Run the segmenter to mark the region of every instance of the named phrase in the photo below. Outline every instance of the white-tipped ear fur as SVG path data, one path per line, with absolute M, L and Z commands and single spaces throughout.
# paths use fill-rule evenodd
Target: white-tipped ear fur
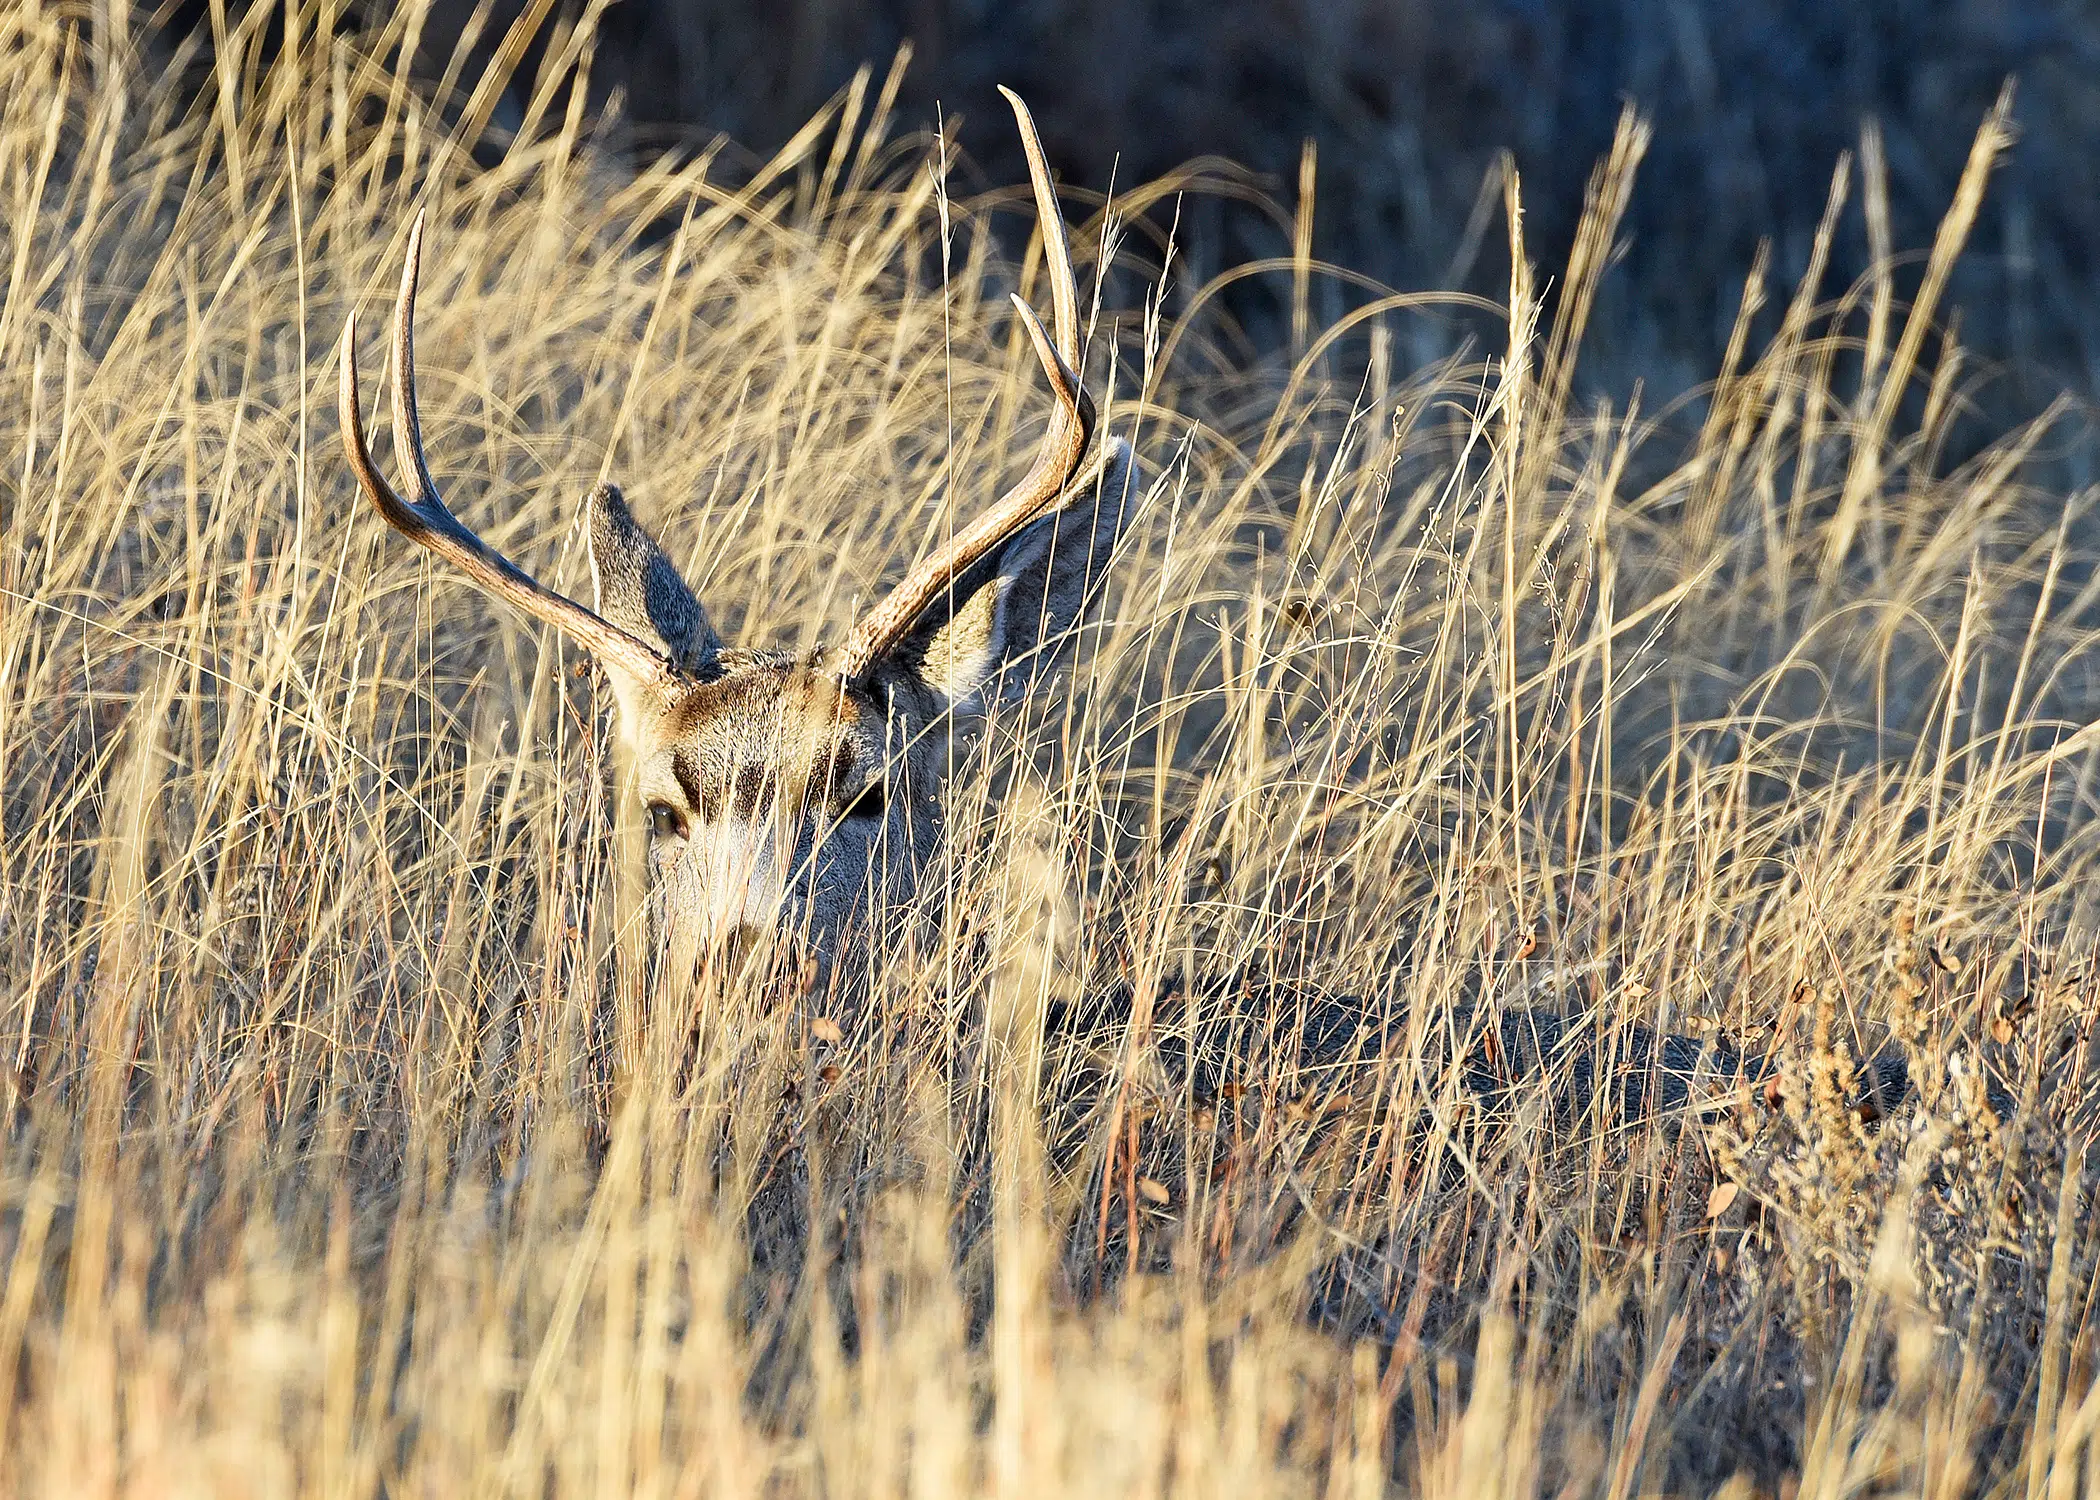
M 634 519 L 619 489 L 609 484 L 596 487 L 587 498 L 590 565 L 597 612 L 609 622 L 659 648 L 683 672 L 704 675 L 711 669 L 722 646 L 701 605 L 667 555 Z M 623 732 L 632 738 L 645 684 L 608 663 L 607 672 L 619 703 Z
M 998 701 L 1021 698 L 1051 669 L 1098 593 L 1116 544 L 1135 508 L 1134 464 L 1128 443 L 1111 436 L 1057 509 L 1034 521 L 966 571 L 895 649 L 899 665 L 921 677 L 958 714 L 981 714 Z

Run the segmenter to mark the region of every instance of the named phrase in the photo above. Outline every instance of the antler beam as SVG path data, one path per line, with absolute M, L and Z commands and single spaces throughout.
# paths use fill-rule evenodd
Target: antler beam
M 1016 92 L 1000 88 L 1015 112 L 1028 162 L 1051 286 L 1054 338 L 1044 330 L 1033 310 L 1016 294 L 1013 299 L 1059 405 L 1034 462 L 1016 486 L 945 545 L 919 563 L 880 604 L 858 621 L 831 661 L 834 668 L 848 681 L 863 676 L 956 577 L 1031 521 L 1067 488 L 1085 456 L 1095 425 L 1095 408 L 1074 370 L 1079 363 L 1077 286 L 1065 227 L 1032 115 Z
M 645 680 L 670 675 L 675 670 L 666 656 L 587 608 L 544 586 L 482 540 L 449 510 L 434 484 L 423 450 L 416 399 L 412 328 L 424 217 L 419 213 L 411 230 L 393 321 L 393 422 L 397 466 L 411 479 L 416 499 L 405 500 L 379 475 L 364 438 L 356 365 L 356 325 L 354 309 L 346 321 L 340 365 L 339 422 L 348 459 L 366 495 L 391 527 L 460 569 L 478 587 L 532 617 L 558 627 L 609 665 Z

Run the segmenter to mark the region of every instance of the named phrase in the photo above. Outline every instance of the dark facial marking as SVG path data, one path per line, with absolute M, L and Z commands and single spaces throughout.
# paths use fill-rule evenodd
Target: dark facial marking
M 854 778 L 857 765 L 857 754 L 852 742 L 841 740 L 827 756 L 820 756 L 811 771 L 810 780 L 813 792 L 822 799 L 824 805 L 834 812 L 842 811 L 845 803 L 857 790 Z
M 690 810 L 704 822 L 713 821 L 717 809 L 711 805 L 714 799 L 708 797 L 690 757 L 683 748 L 672 751 L 672 771 Z
M 772 801 L 772 778 L 765 767 L 750 763 L 739 770 L 735 779 L 731 814 L 740 821 L 756 821 L 760 808 Z

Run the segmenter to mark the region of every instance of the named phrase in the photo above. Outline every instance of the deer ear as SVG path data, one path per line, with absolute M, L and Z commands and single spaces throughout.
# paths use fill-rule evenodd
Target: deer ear
M 1053 667 L 1087 609 L 1095 602 L 1115 546 L 1135 508 L 1134 467 L 1128 443 L 1109 437 L 1100 458 L 1072 488 L 1059 508 L 1031 523 L 959 576 L 894 648 L 897 664 L 924 681 L 958 714 L 981 714 L 1000 701 L 1024 697 Z
M 707 675 L 722 647 L 701 605 L 666 554 L 635 520 L 618 488 L 608 484 L 593 489 L 586 500 L 589 524 L 589 557 L 597 613 L 610 623 L 662 650 L 675 666 L 688 673 Z M 632 728 L 643 683 L 609 663 L 605 664 L 620 704 L 623 724 Z

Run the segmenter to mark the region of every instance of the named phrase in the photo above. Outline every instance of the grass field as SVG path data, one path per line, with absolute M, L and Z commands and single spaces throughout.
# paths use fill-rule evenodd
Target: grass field
M 1747 288 L 1743 335 L 1698 401 L 1665 412 L 1595 395 L 1576 362 L 1647 133 L 1625 126 L 1570 262 L 1518 275 L 1502 307 L 1435 295 L 1381 297 L 1322 328 L 1305 257 L 1259 269 L 1297 325 L 1286 356 L 1253 358 L 1171 263 L 1176 183 L 1069 206 L 1084 283 L 1103 261 L 1087 369 L 1144 461 L 1148 495 L 1101 617 L 1056 692 L 995 724 L 959 767 L 941 876 L 847 1012 L 818 995 L 655 989 L 602 685 L 551 633 L 501 614 L 384 528 L 356 494 L 334 432 L 334 360 L 350 308 L 374 343 L 414 210 L 430 215 L 418 345 L 431 458 L 463 517 L 558 588 L 587 594 L 576 499 L 617 477 L 733 637 L 787 645 L 830 631 L 1025 461 L 1048 410 L 1004 291 L 1038 280 L 984 226 L 1025 224 L 1024 194 L 951 202 L 928 141 L 886 142 L 879 74 L 733 192 L 699 160 L 616 168 L 549 93 L 508 151 L 475 156 L 496 88 L 455 78 L 443 107 L 294 2 L 283 48 L 225 35 L 200 96 L 63 11 L 0 11 L 0 1411 L 0 1491 L 60 1495 L 1175 1495 L 2098 1494 L 2090 896 L 2100 761 L 2100 544 L 2090 427 L 2071 402 L 1984 434 L 1943 288 L 2010 134 L 1993 115 L 1921 273 Z M 1448 1063 L 1450 1032 L 1517 1003 L 1575 1014 L 1607 1051 L 1636 1024 L 1776 1048 L 1780 1083 L 1687 1120 L 1556 1115 L 1542 1079 L 1485 1109 Z M 1920 1097 L 1871 1127 L 1847 1105 L 1858 1062 L 1886 1045 L 1906 1052 Z M 1830 231 L 1885 211 L 1872 159 L 1835 166 Z M 1340 996 L 1374 1020 L 1355 1049 L 1311 1059 L 1296 1038 Z M 1461 355 L 1424 369 L 1403 357 L 1424 321 Z

